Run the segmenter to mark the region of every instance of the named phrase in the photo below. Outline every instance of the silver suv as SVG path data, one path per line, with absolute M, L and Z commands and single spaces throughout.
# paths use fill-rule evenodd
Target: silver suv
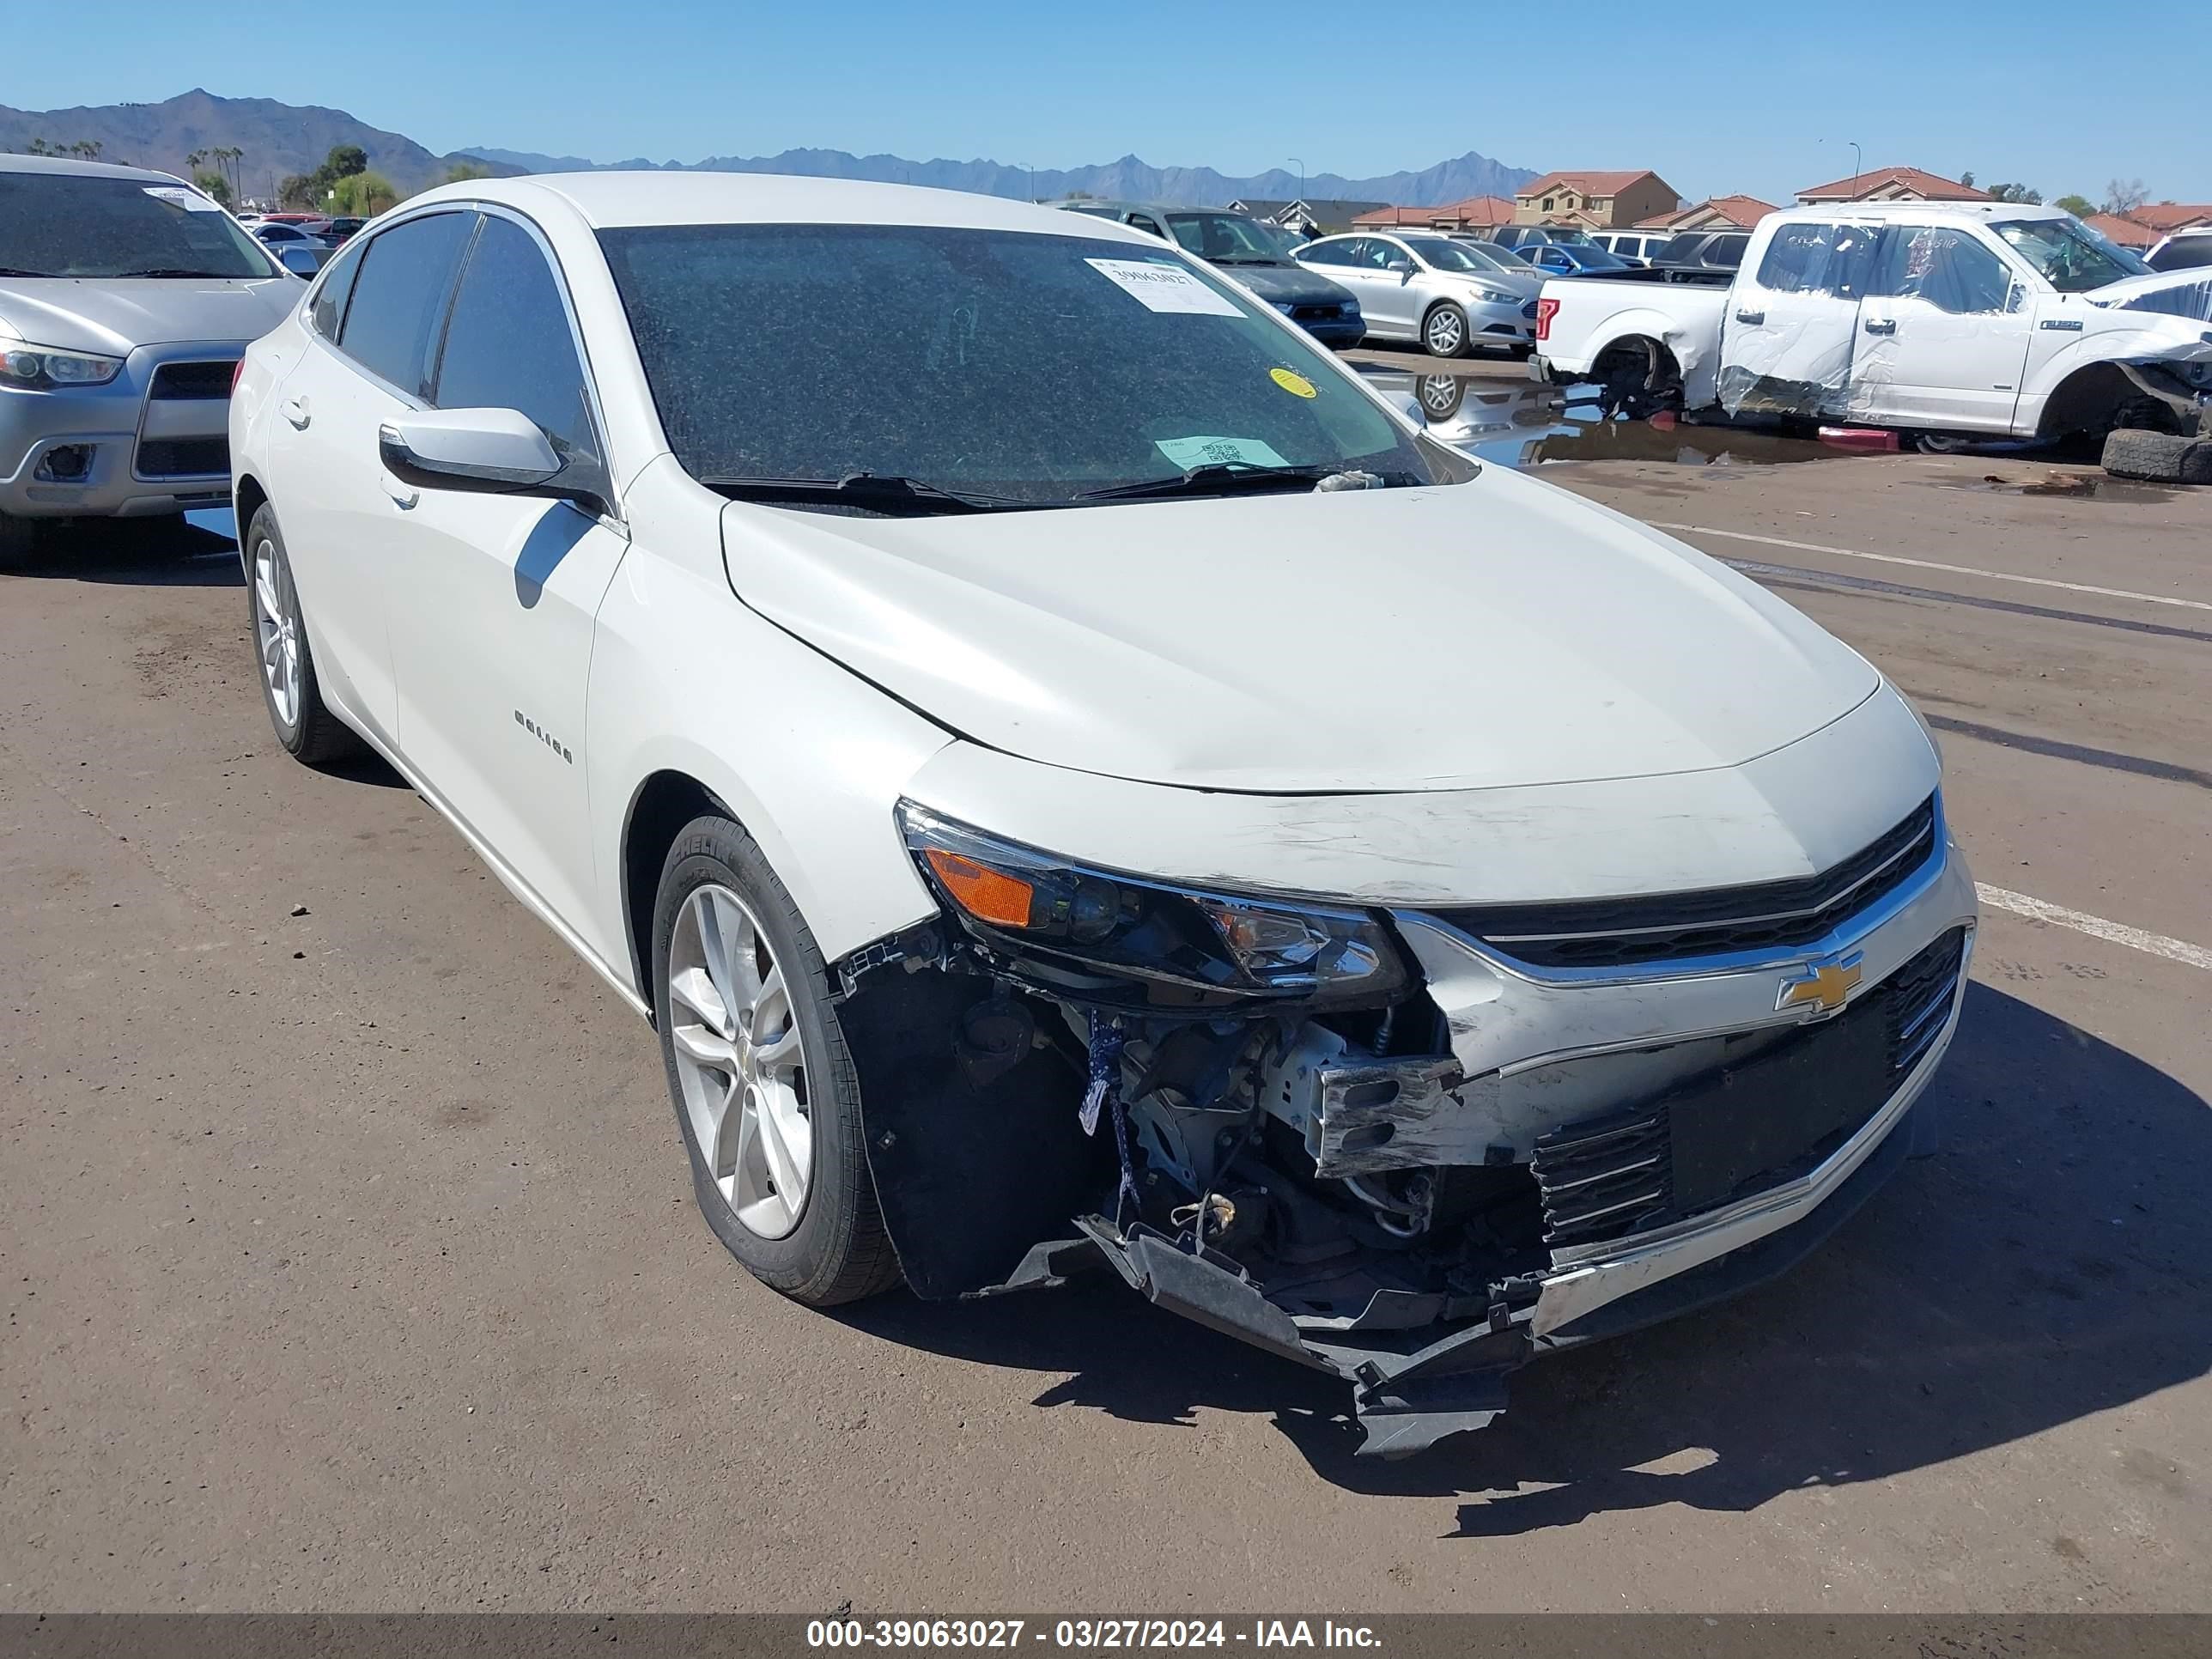
M 41 525 L 65 518 L 170 515 L 228 502 L 232 485 L 226 427 L 231 381 L 245 346 L 283 320 L 305 289 L 210 198 L 172 175 L 136 168 L 0 154 L 0 549 L 27 545 Z

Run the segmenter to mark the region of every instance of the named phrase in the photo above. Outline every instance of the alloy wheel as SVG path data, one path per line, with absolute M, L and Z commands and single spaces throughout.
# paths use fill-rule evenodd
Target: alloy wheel
M 1426 326 L 1426 343 L 1432 355 L 1450 356 L 1458 352 L 1463 340 L 1463 327 L 1458 313 L 1448 307 L 1441 307 L 1431 315 Z
M 252 560 L 257 645 L 271 702 L 279 721 L 288 728 L 298 725 L 301 711 L 301 659 L 297 599 L 288 562 L 271 539 L 264 537 L 255 547 Z
M 800 1223 L 810 1188 L 814 1147 L 806 1055 L 790 986 L 755 915 L 744 898 L 728 887 L 708 883 L 689 894 L 672 930 L 668 963 L 670 1034 L 685 1110 L 702 1158 L 735 1217 L 748 1231 L 766 1240 L 787 1237 Z

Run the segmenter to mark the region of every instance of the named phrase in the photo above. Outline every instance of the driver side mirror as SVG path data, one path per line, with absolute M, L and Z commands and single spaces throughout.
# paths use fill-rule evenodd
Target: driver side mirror
M 1413 270 L 1413 266 L 1410 261 L 1403 258 L 1394 258 L 1386 264 L 1385 270 L 1403 278 L 1409 277 Z
M 605 478 L 597 459 L 586 453 L 563 459 L 541 427 L 517 410 L 501 407 L 411 411 L 381 424 L 379 437 L 380 459 L 396 477 L 418 487 L 491 493 L 546 495 L 570 500 L 597 510 L 606 506 Z
M 270 250 L 276 258 L 288 271 L 304 279 L 313 279 L 328 257 L 328 250 L 313 248 L 301 243 L 284 243 Z

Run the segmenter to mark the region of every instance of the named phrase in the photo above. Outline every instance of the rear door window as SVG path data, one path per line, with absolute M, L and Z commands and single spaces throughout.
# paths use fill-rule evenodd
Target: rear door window
M 459 211 L 411 220 L 379 233 L 366 243 L 339 337 L 340 350 L 368 371 L 409 396 L 425 396 L 434 328 L 442 315 L 459 257 L 477 218 L 474 212 Z
M 333 262 L 317 291 L 310 318 L 315 330 L 335 345 L 338 339 L 349 296 L 367 244 L 356 243 L 345 249 Z
M 1759 264 L 1757 284 L 1776 293 L 1819 293 L 1856 298 L 1863 291 L 1879 232 L 1870 226 L 1825 222 L 1793 222 L 1777 227 Z

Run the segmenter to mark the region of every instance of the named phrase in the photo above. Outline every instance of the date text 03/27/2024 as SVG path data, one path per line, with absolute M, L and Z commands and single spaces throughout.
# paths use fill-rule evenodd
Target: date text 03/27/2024
M 1380 1646 L 1379 1638 L 1369 1626 L 1327 1620 L 1254 1619 L 1245 1626 L 1218 1619 L 1060 1619 L 1050 1623 L 1018 1619 L 924 1619 L 867 1620 L 849 1618 L 810 1620 L 805 1635 L 810 1649 L 867 1648 L 887 1650 L 1018 1649 L 1026 1643 L 1049 1644 L 1055 1650 L 1094 1651 L 1242 1647 L 1260 1651 L 1321 1648 L 1370 1650 Z

